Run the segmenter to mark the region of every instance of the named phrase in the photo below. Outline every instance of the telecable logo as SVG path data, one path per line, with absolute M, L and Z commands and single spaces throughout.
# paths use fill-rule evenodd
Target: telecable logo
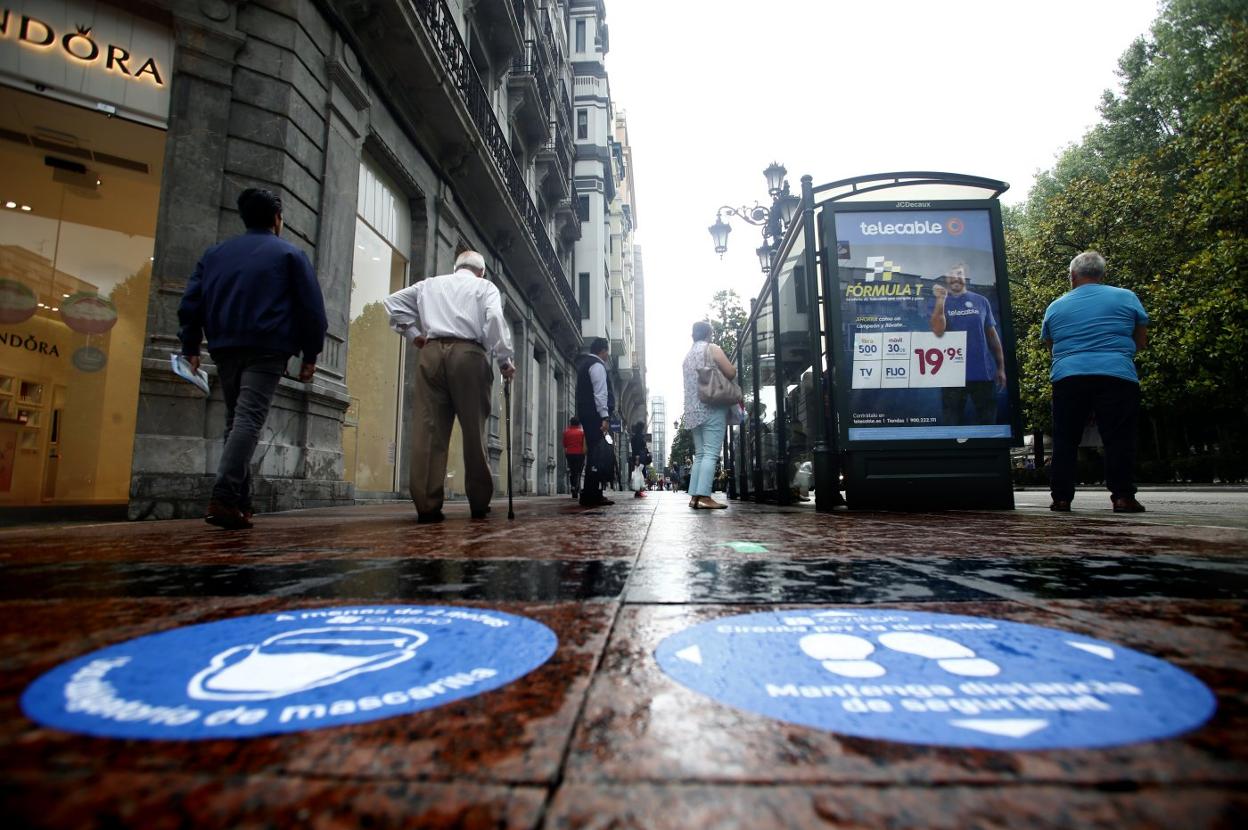
M 860 222 L 860 232 L 865 236 L 883 236 L 906 235 L 914 236 L 929 235 L 938 235 L 944 233 L 944 228 L 941 223 L 921 220 L 902 223 L 874 222 Z

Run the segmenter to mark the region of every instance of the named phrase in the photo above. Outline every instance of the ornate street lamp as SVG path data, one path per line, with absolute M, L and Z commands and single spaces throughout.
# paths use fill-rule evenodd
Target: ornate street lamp
M 780 194 L 784 186 L 787 172 L 786 168 L 778 162 L 774 162 L 763 171 L 766 180 L 769 195 L 774 198 Z
M 761 269 L 764 274 L 768 274 L 771 270 L 772 248 L 765 244 L 756 249 L 756 254 L 759 259 Z
M 788 193 L 788 184 L 786 182 L 778 200 L 780 216 L 783 225 L 787 228 L 791 223 L 801 202 L 801 197 Z
M 713 237 L 715 252 L 722 257 L 726 250 L 728 235 L 731 229 L 725 218 L 734 216 L 762 229 L 763 245 L 755 250 L 764 275 L 770 273 L 773 253 L 780 245 L 785 231 L 795 218 L 802 199 L 789 192 L 789 184 L 785 178 L 787 170 L 781 163 L 774 162 L 763 171 L 772 203 L 769 208 L 756 202 L 752 207 L 734 207 L 725 205 L 718 208 L 715 223 L 707 229 Z
M 717 214 L 715 224 L 707 228 L 713 238 L 715 246 L 715 252 L 719 254 L 721 258 L 726 249 L 728 235 L 732 228 L 722 220 L 721 216 Z

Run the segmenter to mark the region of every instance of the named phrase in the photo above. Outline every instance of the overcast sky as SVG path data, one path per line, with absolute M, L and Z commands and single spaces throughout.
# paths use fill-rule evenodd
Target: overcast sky
M 794 191 L 806 173 L 818 184 L 855 175 L 902 170 L 934 170 L 978 175 L 1010 182 L 1005 203 L 1024 200 L 1037 171 L 1050 168 L 1059 152 L 1096 123 L 1102 90 L 1117 87 L 1116 61 L 1135 37 L 1145 34 L 1157 11 L 1156 0 L 1051 0 L 1044 4 L 1011 0 L 853 2 L 830 0 L 606 0 L 610 45 L 607 62 L 613 102 L 628 115 L 637 201 L 636 242 L 642 246 L 645 272 L 647 381 L 650 393 L 667 398 L 667 442 L 684 404 L 679 365 L 689 346 L 691 323 L 702 318 L 715 290 L 737 289 L 745 308 L 763 284 L 754 250 L 760 243 L 759 230 L 735 219 L 724 259 L 715 256 L 708 229 L 719 206 L 768 202 L 762 170 L 774 159 L 787 167 Z

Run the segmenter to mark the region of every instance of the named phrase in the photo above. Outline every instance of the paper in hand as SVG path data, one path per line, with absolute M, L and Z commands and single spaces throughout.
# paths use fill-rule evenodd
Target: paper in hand
M 177 353 L 170 353 L 172 371 L 180 377 L 195 386 L 207 397 L 210 391 L 208 377 L 204 369 L 192 370 L 190 363 L 185 356 Z

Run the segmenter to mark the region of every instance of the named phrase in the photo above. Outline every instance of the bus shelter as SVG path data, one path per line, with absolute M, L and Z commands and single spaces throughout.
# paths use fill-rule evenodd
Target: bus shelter
M 785 504 L 813 498 L 818 510 L 830 510 L 845 502 L 854 509 L 1013 508 L 1009 448 L 1022 444 L 1017 371 L 999 199 L 1008 184 L 975 176 L 930 172 L 903 172 L 854 177 L 817 186 L 803 176 L 800 211 L 773 252 L 770 271 L 740 334 L 735 358 L 745 399 L 745 419 L 728 433 L 726 450 L 735 497 Z

